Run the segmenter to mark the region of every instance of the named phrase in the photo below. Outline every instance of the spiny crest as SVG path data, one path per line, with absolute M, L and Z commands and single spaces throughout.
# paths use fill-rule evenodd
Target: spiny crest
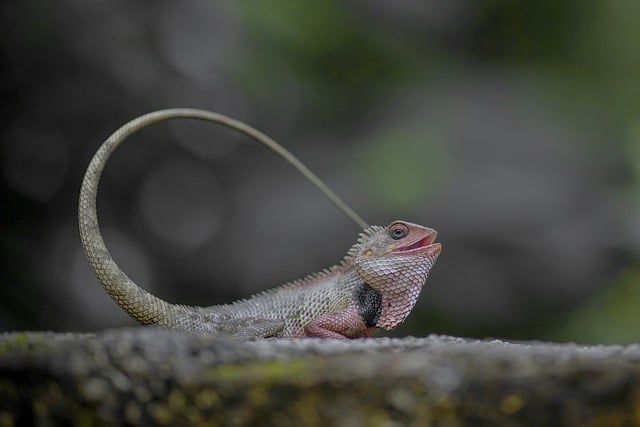
M 385 228 L 380 226 L 370 226 L 358 235 L 357 241 L 349 250 L 346 256 L 337 264 L 314 273 L 309 274 L 303 277 L 283 284 L 274 288 L 263 291 L 258 293 L 251 298 L 243 299 L 235 302 L 240 303 L 245 302 L 255 297 L 272 295 L 282 291 L 307 286 L 317 281 L 323 280 L 330 276 L 337 274 L 349 266 L 353 258 L 364 245 L 369 242 L 371 237 L 380 232 L 384 232 Z
M 370 226 L 359 234 L 356 242 L 349 250 L 344 258 L 337 264 L 314 273 L 309 274 L 304 277 L 285 283 L 277 287 L 260 292 L 253 296 L 262 296 L 272 294 L 287 289 L 291 289 L 308 285 L 314 281 L 326 279 L 327 277 L 335 274 L 342 270 L 349 265 L 353 258 L 358 252 L 369 240 L 372 236 L 380 232 L 384 232 L 385 228 L 380 226 Z M 240 302 L 248 300 L 243 298 Z
M 271 295 L 284 290 L 293 289 L 306 286 L 316 281 L 322 280 L 332 275 L 336 274 L 342 267 L 339 263 L 338 265 L 334 265 L 317 272 L 311 273 L 303 277 L 285 283 L 273 288 L 262 291 L 249 298 L 242 299 L 236 302 L 244 302 L 255 297 Z
M 374 225 L 369 227 L 359 234 L 358 238 L 356 242 L 349 250 L 346 257 L 352 257 L 357 255 L 357 254 L 368 241 L 372 236 L 380 232 L 382 232 L 386 229 L 383 227 Z

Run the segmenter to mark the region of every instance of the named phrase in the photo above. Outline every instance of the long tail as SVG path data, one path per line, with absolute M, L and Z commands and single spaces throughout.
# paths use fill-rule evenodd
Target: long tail
M 202 120 L 216 123 L 231 128 L 249 136 L 266 146 L 292 165 L 328 197 L 348 216 L 364 229 L 368 228 L 367 223 L 350 208 L 301 162 L 287 150 L 263 133 L 241 122 L 213 112 L 195 109 L 167 109 L 153 112 L 140 116 L 127 123 L 114 132 L 100 147 L 89 164 L 81 186 L 78 215 L 81 241 L 84 251 L 95 274 L 107 292 L 122 309 L 142 324 L 156 324 L 169 327 L 174 326 L 177 318 L 189 311 L 188 307 L 168 303 L 144 290 L 134 283 L 118 266 L 107 249 L 99 229 L 96 206 L 97 190 L 102 172 L 111 153 L 130 135 L 147 126 L 174 118 L 185 118 Z

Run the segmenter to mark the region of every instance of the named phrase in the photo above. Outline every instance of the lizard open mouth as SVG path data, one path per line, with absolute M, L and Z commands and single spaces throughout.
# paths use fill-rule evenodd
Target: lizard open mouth
M 403 252 L 410 251 L 416 249 L 424 248 L 433 244 L 436 238 L 437 234 L 435 232 L 432 234 L 430 234 L 423 238 L 411 244 L 406 246 L 402 246 L 395 249 L 394 252 Z

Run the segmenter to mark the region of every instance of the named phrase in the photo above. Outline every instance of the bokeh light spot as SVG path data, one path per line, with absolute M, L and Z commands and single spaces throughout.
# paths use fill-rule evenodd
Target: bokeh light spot
M 2 159 L 4 173 L 6 181 L 12 188 L 25 197 L 38 202 L 45 202 L 51 199 L 60 189 L 66 176 L 69 162 L 69 151 L 66 143 L 51 133 L 45 133 L 41 131 L 33 131 L 26 129 L 20 129 L 5 141 Z
M 154 234 L 177 249 L 186 250 L 194 249 L 213 236 L 219 228 L 222 215 L 220 191 L 218 184 L 214 176 L 196 161 L 176 160 L 160 165 L 147 176 L 141 188 L 140 197 L 141 213 L 146 223 Z

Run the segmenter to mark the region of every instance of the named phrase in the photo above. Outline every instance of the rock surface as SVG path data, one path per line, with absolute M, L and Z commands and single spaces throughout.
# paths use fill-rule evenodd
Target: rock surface
M 150 327 L 107 331 L 96 334 L 19 333 L 0 334 L 0 427 L 30 425 L 156 425 L 393 426 L 397 425 L 434 426 L 500 425 L 509 426 L 627 426 L 640 425 L 640 346 L 584 346 L 533 342 L 521 343 L 470 340 L 441 336 L 398 339 L 381 338 L 350 341 L 320 340 L 248 340 L 179 333 Z

